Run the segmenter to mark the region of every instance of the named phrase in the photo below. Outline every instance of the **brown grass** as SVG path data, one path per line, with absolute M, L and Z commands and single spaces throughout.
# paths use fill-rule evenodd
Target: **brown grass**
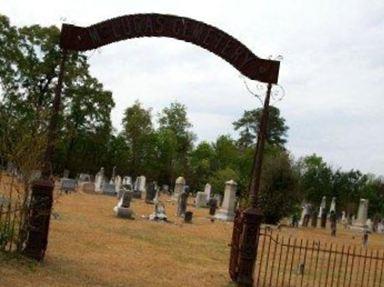
M 140 217 L 152 213 L 154 206 L 146 204 L 141 200 L 135 200 L 131 205 L 136 214 L 136 220 L 125 220 L 116 218 L 112 210 L 117 201 L 114 197 L 76 193 L 59 197 L 56 201 L 54 210 L 60 214 L 60 219 L 52 220 L 48 250 L 44 263 L 36 264 L 18 260 L 8 259 L 0 260 L 0 287 L 34 286 L 38 287 L 55 286 L 131 286 L 135 287 L 146 286 L 189 286 L 193 287 L 212 286 L 231 286 L 227 270 L 228 269 L 229 247 L 232 229 L 232 223 L 217 222 L 211 223 L 208 217 L 208 210 L 189 207 L 194 213 L 193 224 L 183 224 L 181 220 L 175 217 L 176 207 L 163 196 L 162 200 L 166 202 L 166 211 L 172 223 L 152 222 Z M 286 235 L 291 234 L 305 238 L 329 240 L 336 240 L 340 243 L 360 244 L 360 237 L 352 240 L 352 232 L 342 230 L 336 239 L 330 239 L 329 231 L 311 229 L 296 231 L 288 230 L 281 231 Z M 375 235 L 370 237 L 370 244 L 384 249 L 384 236 Z

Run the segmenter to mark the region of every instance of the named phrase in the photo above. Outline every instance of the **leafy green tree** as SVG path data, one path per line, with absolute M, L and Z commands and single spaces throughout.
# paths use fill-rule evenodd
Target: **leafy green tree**
M 191 187 L 198 190 L 203 190 L 205 184 L 209 181 L 209 177 L 213 174 L 213 164 L 215 157 L 215 151 L 211 144 L 207 142 L 200 142 L 197 146 L 190 154 L 190 167 L 192 171 Z
M 149 148 L 152 148 L 152 145 L 148 145 L 149 139 L 154 132 L 152 124 L 151 109 L 145 109 L 141 106 L 140 102 L 136 101 L 133 105 L 125 110 L 124 117 L 122 121 L 123 127 L 122 135 L 123 135 L 127 143 L 131 157 L 130 162 L 130 169 L 129 171 L 132 175 L 137 176 L 145 172 L 145 168 L 147 163 L 147 155 L 150 153 Z
M 252 110 L 244 111 L 243 116 L 238 120 L 233 123 L 234 129 L 240 132 L 240 136 L 238 140 L 239 146 L 244 147 L 248 147 L 254 145 L 256 142 L 257 135 L 261 119 L 262 112 L 262 108 Z M 285 123 L 285 119 L 280 115 L 280 110 L 274 106 L 270 106 L 269 113 L 269 117 L 267 135 L 267 143 L 274 145 L 284 146 L 286 142 L 288 127 Z
M 336 207 L 338 211 L 345 210 L 349 214 L 357 212 L 357 208 L 359 203 L 360 198 L 363 197 L 364 190 L 368 183 L 368 177 L 357 170 L 351 170 L 347 172 L 341 171 L 340 169 L 333 173 L 332 184 L 332 188 L 331 197 L 336 197 L 337 201 L 337 205 Z
M 305 157 L 298 162 L 298 168 L 300 175 L 300 187 L 302 195 L 302 199 L 314 204 L 319 205 L 323 196 L 327 196 L 329 199 L 332 195 L 332 178 L 333 174 L 331 168 L 323 160 L 323 159 L 315 154 Z
M 265 222 L 269 224 L 277 224 L 280 219 L 291 214 L 300 203 L 300 198 L 298 190 L 298 178 L 292 166 L 292 162 L 287 152 L 283 151 L 273 153 L 271 152 L 266 155 L 263 166 L 261 183 L 260 206 L 262 208 Z
M 229 135 L 223 135 L 218 137 L 215 143 L 213 143 L 213 147 L 215 152 L 215 156 L 214 160 L 213 167 L 216 170 L 224 169 L 228 167 L 234 170 L 237 168 L 238 158 L 240 154 L 235 142 Z
M 168 183 L 173 183 L 178 175 L 183 175 L 187 177 L 190 174 L 188 157 L 193 147 L 193 143 L 195 136 L 190 130 L 192 126 L 187 117 L 187 111 L 185 106 L 176 102 L 171 104 L 170 107 L 165 107 L 159 115 L 159 130 L 161 141 L 161 143 L 166 145 L 166 156 L 162 156 L 163 164 L 168 168 L 165 172 Z M 174 146 L 169 146 L 171 141 Z M 166 135 L 169 139 L 165 139 Z
M 7 137 L 15 142 L 23 137 L 32 138 L 37 134 L 46 135 L 49 120 L 51 116 L 52 104 L 55 89 L 57 85 L 59 66 L 61 55 L 59 44 L 60 30 L 56 27 L 43 27 L 36 25 L 18 28 L 11 26 L 8 19 L 0 15 L 0 35 L 5 35 L 0 50 L 0 61 L 3 65 L 0 71 L 0 80 L 2 95 L 2 108 L 6 110 L 7 116 Z M 86 56 L 80 53 L 70 53 L 66 65 L 66 71 L 64 79 L 60 127 L 60 138 L 57 144 L 61 149 L 55 159 L 54 166 L 57 173 L 59 168 L 66 168 L 77 169 L 72 164 L 82 151 L 79 147 L 83 145 L 86 139 L 91 139 L 90 134 L 96 135 L 100 129 L 109 130 L 108 137 L 111 131 L 110 112 L 114 105 L 111 93 L 104 90 L 102 85 L 90 75 Z M 13 143 L 8 143 L 7 147 L 13 147 Z M 42 155 L 43 149 L 36 153 Z
M 213 174 L 209 179 L 210 185 L 211 183 L 213 193 L 215 194 L 219 194 L 223 195 L 224 193 L 225 183 L 231 179 L 237 182 L 239 177 L 236 171 L 230 168 L 231 167 L 226 167 L 226 168 L 218 170 L 215 172 Z

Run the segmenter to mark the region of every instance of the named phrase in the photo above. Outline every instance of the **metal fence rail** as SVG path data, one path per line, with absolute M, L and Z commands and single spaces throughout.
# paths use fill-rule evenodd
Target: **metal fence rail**
M 300 287 L 304 286 L 313 287 L 324 287 L 328 286 L 345 287 L 380 287 L 384 286 L 384 251 L 370 250 L 362 247 L 350 246 L 325 243 L 319 241 L 293 238 L 286 238 L 278 234 L 274 235 L 272 230 L 267 229 L 263 229 L 260 235 L 260 241 L 257 260 L 255 268 L 255 286 L 260 287 L 279 287 Z
M 26 230 L 27 226 L 26 221 L 28 209 L 26 205 L 22 204 L 23 200 L 20 196 L 20 190 L 14 178 L 10 179 L 6 179 L 2 178 L 0 181 L 0 251 L 6 252 L 21 251 L 26 238 Z

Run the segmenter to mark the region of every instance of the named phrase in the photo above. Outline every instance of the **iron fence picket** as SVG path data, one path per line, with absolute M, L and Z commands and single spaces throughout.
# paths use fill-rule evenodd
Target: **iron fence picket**
M 319 241 L 318 242 L 289 237 L 287 239 L 280 234 L 276 234 L 271 230 L 267 230 L 261 234 L 262 238 L 259 252 L 260 256 L 256 265 L 259 269 L 254 275 L 258 274 L 257 283 L 255 286 L 283 287 L 304 286 L 346 286 L 355 287 L 359 286 L 370 287 L 381 286 L 383 277 L 384 267 L 384 254 L 378 251 L 374 252 L 369 250 L 345 245 L 339 246 L 333 243 L 329 244 Z

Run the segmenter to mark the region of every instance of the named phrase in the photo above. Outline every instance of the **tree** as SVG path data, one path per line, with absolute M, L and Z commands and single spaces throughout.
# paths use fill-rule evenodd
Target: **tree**
M 42 27 L 38 25 L 18 28 L 11 26 L 8 19 L 0 15 L 0 34 L 6 36 L 1 40 L 0 61 L 3 65 L 0 69 L 0 81 L 2 93 L 2 108 L 7 112 L 7 137 L 15 142 L 8 142 L 8 148 L 13 147 L 16 140 L 24 137 L 32 138 L 37 135 L 46 136 L 48 124 L 51 114 L 54 91 L 57 85 L 59 66 L 61 55 L 59 44 L 60 32 L 57 27 Z M 86 56 L 80 53 L 70 53 L 67 60 L 63 88 L 62 106 L 60 126 L 60 140 L 56 143 L 61 149 L 55 159 L 54 165 L 56 172 L 61 168 L 77 169 L 71 163 L 77 158 L 82 151 L 78 145 L 84 145 L 85 139 L 92 140 L 92 135 L 99 134 L 99 130 L 108 130 L 108 137 L 111 131 L 110 112 L 114 105 L 111 92 L 105 91 L 101 83 L 90 75 Z M 42 158 L 43 149 L 35 152 Z M 22 129 L 14 128 L 23 125 Z
M 212 187 L 212 190 L 214 194 L 219 194 L 223 195 L 224 193 L 225 183 L 230 180 L 234 180 L 236 183 L 238 180 L 238 176 L 237 172 L 229 167 L 226 167 L 226 168 L 218 170 L 215 172 L 213 174 L 210 178 L 209 181 Z
M 238 158 L 240 154 L 234 140 L 228 135 L 219 136 L 213 146 L 215 152 L 215 156 L 214 160 L 213 167 L 216 170 L 224 169 L 228 167 L 234 170 L 237 169 Z
M 130 164 L 130 169 L 129 171 L 132 175 L 137 176 L 145 172 L 145 169 L 147 161 L 147 155 L 150 153 L 149 148 L 152 148 L 152 144 L 148 146 L 149 140 L 154 131 L 152 124 L 151 109 L 144 109 L 139 101 L 136 101 L 133 105 L 125 110 L 124 117 L 122 121 L 123 129 L 122 134 L 126 141 L 128 146 L 131 157 Z
M 243 116 L 238 120 L 233 123 L 234 129 L 240 132 L 240 136 L 238 140 L 239 146 L 243 147 L 247 147 L 251 146 L 255 144 L 260 123 L 261 119 L 262 112 L 262 108 L 257 108 L 259 109 L 244 111 Z M 266 140 L 268 144 L 274 145 L 285 146 L 288 128 L 285 123 L 285 119 L 280 115 L 280 110 L 274 106 L 270 106 L 269 111 L 269 116 L 268 125 L 267 136 Z
M 300 202 L 299 198 L 298 187 L 297 189 L 298 179 L 294 171 L 291 160 L 287 152 L 283 151 L 275 153 L 270 153 L 265 156 L 263 167 L 261 183 L 261 190 L 259 200 L 260 207 L 262 208 L 265 222 L 269 224 L 277 224 L 282 218 L 291 214 Z
M 205 184 L 209 181 L 209 177 L 213 174 L 213 164 L 215 157 L 215 151 L 211 144 L 207 142 L 200 142 L 197 146 L 190 154 L 190 165 L 192 172 L 192 176 L 190 186 L 198 190 L 203 190 Z
M 166 176 L 169 182 L 173 183 L 176 177 L 180 175 L 188 176 L 190 172 L 189 169 L 188 157 L 193 147 L 193 143 L 195 136 L 190 130 L 192 126 L 187 117 L 186 106 L 176 102 L 171 104 L 170 107 L 165 107 L 159 115 L 159 132 L 161 136 L 161 142 L 167 146 L 167 157 L 161 156 L 165 161 L 164 163 L 167 167 Z M 170 140 L 174 144 L 172 148 L 169 144 Z M 168 135 L 169 139 L 164 138 Z
M 323 159 L 315 154 L 302 158 L 298 163 L 298 171 L 300 175 L 300 187 L 302 195 L 302 200 L 307 201 L 316 205 L 320 205 L 322 197 L 325 196 L 329 199 L 332 195 L 332 178 L 333 174 L 331 169 L 323 160 Z

